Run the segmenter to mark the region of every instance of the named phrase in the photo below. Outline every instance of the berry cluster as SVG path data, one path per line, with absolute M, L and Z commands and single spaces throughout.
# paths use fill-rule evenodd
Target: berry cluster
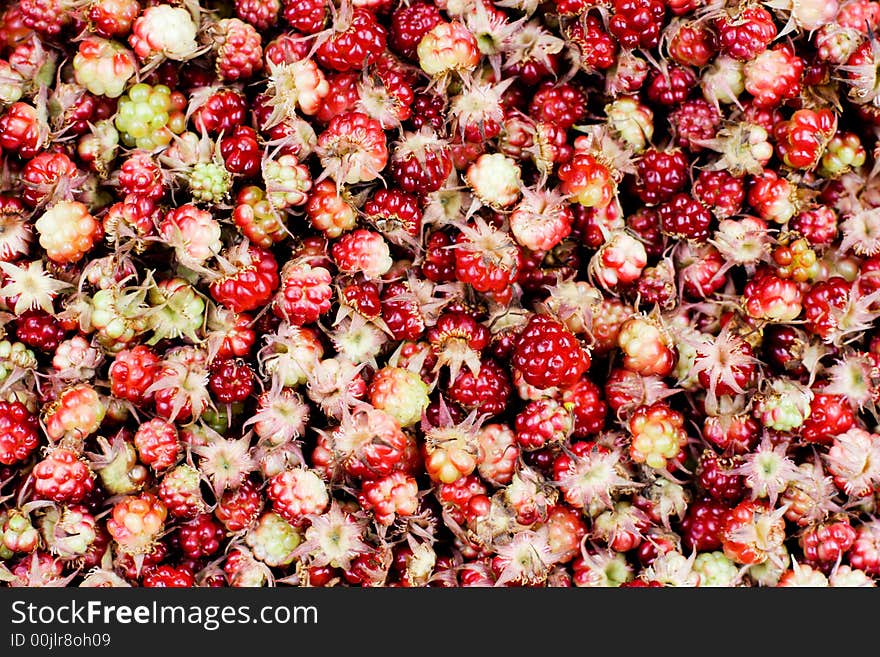
M 0 11 L 0 579 L 12 586 L 805 586 L 874 586 L 880 572 L 880 186 L 878 179 L 880 4 L 877 0 L 734 1 L 730 0 L 233 0 L 222 7 L 209 0 L 17 0 Z

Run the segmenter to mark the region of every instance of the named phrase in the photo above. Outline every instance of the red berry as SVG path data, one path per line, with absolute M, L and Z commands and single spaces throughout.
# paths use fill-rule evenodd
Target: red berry
M 679 105 L 685 101 L 698 81 L 691 68 L 674 65 L 662 70 L 655 69 L 651 74 L 647 89 L 647 95 L 651 101 L 670 107 Z
M 792 218 L 789 225 L 792 229 L 805 238 L 814 247 L 828 246 L 833 243 L 838 234 L 838 217 L 834 210 L 830 207 L 822 205 L 812 209 L 804 211 Z
M 601 21 L 594 15 L 588 14 L 581 20 L 566 26 L 565 33 L 567 41 L 575 46 L 580 56 L 580 66 L 588 71 L 601 71 L 609 69 L 615 64 L 618 47 L 614 39 L 605 30 Z
M 851 525 L 848 520 L 844 521 L 828 522 L 806 529 L 799 539 L 807 563 L 826 572 L 830 571 L 841 560 L 844 555 L 854 544 L 857 537 L 857 532 Z
M 826 280 L 815 283 L 803 296 L 804 315 L 806 320 L 805 327 L 808 331 L 826 339 L 833 338 L 842 327 L 840 323 L 844 310 L 850 301 L 850 295 L 852 291 L 852 284 L 837 275 Z
M 555 83 L 547 81 L 539 86 L 533 97 L 529 107 L 529 114 L 532 119 L 549 123 L 566 130 L 586 117 L 586 95 L 580 88 L 570 83 Z
M 395 179 L 404 191 L 414 194 L 428 194 L 440 188 L 452 172 L 452 157 L 448 144 L 437 136 L 430 128 L 424 127 L 418 132 L 404 134 L 400 141 L 396 142 L 393 148 L 390 160 L 390 170 Z
M 34 491 L 38 497 L 66 504 L 79 503 L 90 493 L 94 486 L 94 475 L 86 462 L 73 450 L 62 447 L 55 447 L 48 452 L 43 460 L 36 464 L 32 472 L 34 479 Z
M 87 15 L 90 24 L 98 35 L 106 38 L 119 37 L 124 37 L 130 32 L 132 24 L 140 12 L 140 6 L 137 0 L 106 0 L 89 2 Z
M 177 541 L 182 552 L 190 559 L 197 559 L 211 556 L 218 552 L 225 537 L 225 533 L 220 525 L 214 520 L 210 514 L 202 514 L 179 526 L 177 532 Z
M 669 41 L 669 53 L 673 60 L 682 65 L 700 67 L 707 65 L 717 53 L 717 46 L 715 34 L 705 23 L 698 21 L 687 21 L 673 28 L 671 23 L 669 29 L 673 29 L 672 35 Z
M 715 137 L 721 122 L 721 116 L 718 110 L 702 97 L 686 101 L 668 115 L 676 136 L 676 142 L 681 148 L 685 148 L 694 153 L 700 152 L 708 141 Z
M 670 200 L 674 195 L 685 187 L 688 181 L 688 172 L 689 164 L 684 152 L 679 149 L 673 149 L 664 151 L 652 148 L 646 151 L 637 163 L 636 184 L 636 192 L 641 200 L 649 204 L 654 205 Z
M 444 19 L 435 5 L 422 2 L 418 2 L 410 5 L 402 4 L 396 8 L 391 17 L 389 40 L 389 45 L 394 52 L 410 60 L 417 61 L 418 57 L 416 49 L 423 36 Z
M 573 419 L 569 410 L 558 401 L 554 399 L 545 398 L 529 402 L 523 410 L 517 414 L 515 421 L 516 435 L 517 442 L 523 450 L 530 451 L 541 449 L 551 444 L 559 444 L 566 440 L 571 433 L 573 426 Z
M 280 0 L 235 0 L 234 4 L 236 16 L 252 25 L 258 30 L 264 32 L 275 25 L 281 6 Z
M 737 503 L 743 496 L 745 492 L 745 485 L 743 476 L 731 471 L 736 469 L 739 462 L 733 458 L 720 458 L 712 449 L 706 449 L 700 457 L 697 468 L 697 483 L 701 491 L 710 498 L 731 505 Z
M 296 326 L 302 326 L 316 322 L 321 316 L 330 311 L 333 294 L 331 273 L 323 267 L 314 267 L 305 261 L 291 260 L 286 263 L 281 271 L 280 286 L 273 300 L 272 309 L 274 314 Z
M 729 507 L 723 503 L 709 499 L 694 501 L 689 505 L 687 515 L 682 521 L 683 539 L 685 546 L 692 551 L 707 552 L 719 549 L 722 545 L 721 536 L 722 524 L 728 511 Z
M 201 487 L 202 478 L 200 472 L 193 466 L 186 464 L 181 464 L 168 471 L 163 475 L 158 488 L 158 497 L 173 517 L 178 518 L 192 518 L 205 510 L 207 506 L 201 492 Z
M 446 123 L 445 120 L 445 113 L 446 101 L 444 97 L 438 94 L 426 93 L 415 93 L 412 109 L 412 114 L 409 120 L 415 130 L 419 130 L 424 127 L 428 127 L 438 132 L 444 132 Z
M 247 528 L 255 521 L 263 507 L 263 500 L 260 492 L 256 485 L 247 478 L 237 489 L 225 491 L 214 510 L 214 514 L 226 528 L 229 532 L 237 532 Z
M 166 470 L 175 464 L 182 452 L 182 448 L 175 425 L 161 418 L 155 418 L 140 425 L 134 436 L 134 442 L 137 448 L 140 459 L 144 464 L 152 467 L 157 471 Z
M 4 465 L 14 465 L 26 459 L 35 449 L 39 443 L 39 425 L 37 417 L 27 409 L 25 405 L 18 401 L 0 401 L 0 462 Z
M 469 285 L 479 292 L 502 295 L 509 293 L 510 287 L 515 281 L 522 262 L 521 249 L 506 231 L 497 230 L 483 221 L 478 221 L 472 226 L 463 227 L 456 239 L 455 257 L 456 261 L 456 276 L 458 280 Z
M 38 111 L 33 106 L 23 102 L 16 102 L 9 106 L 4 114 L 0 118 L 0 147 L 7 151 L 17 153 L 23 158 L 29 159 L 36 156 L 47 135 L 48 127 L 39 117 Z
M 395 189 L 379 189 L 371 195 L 362 208 L 366 220 L 370 223 L 390 241 L 396 244 L 409 244 L 421 234 L 422 211 L 417 197 Z
M 743 295 L 745 310 L 749 316 L 758 319 L 787 322 L 797 318 L 801 311 L 802 293 L 794 282 L 782 279 L 772 274 L 754 278 L 746 285 Z
M 564 404 L 571 405 L 574 421 L 572 436 L 583 439 L 601 432 L 605 426 L 608 408 L 602 397 L 601 389 L 588 378 L 582 377 L 572 385 L 563 389 L 561 398 Z
M 618 40 L 625 49 L 643 48 L 647 49 L 655 47 L 659 42 L 665 14 L 665 4 L 659 0 L 614 0 L 614 12 L 608 22 L 609 30 Z
M 176 567 L 166 564 L 144 569 L 142 585 L 149 588 L 190 588 L 195 586 L 195 579 L 193 573 L 188 567 L 182 566 Z
M 212 365 L 208 385 L 215 400 L 221 403 L 226 404 L 242 402 L 248 398 L 254 389 L 254 372 L 247 363 L 239 359 L 225 359 L 216 361 Z
M 468 367 L 461 369 L 457 377 L 449 386 L 446 391 L 448 398 L 468 410 L 478 410 L 480 414 L 498 415 L 506 409 L 512 390 L 510 379 L 505 369 L 492 359 L 488 358 L 481 361 L 479 373 L 475 376 Z
M 235 312 L 244 312 L 257 309 L 267 303 L 279 284 L 278 265 L 272 253 L 260 247 L 249 245 L 245 248 L 241 245 L 226 253 L 227 269 L 208 287 L 213 298 Z
M 853 410 L 848 401 L 842 395 L 824 394 L 816 394 L 810 404 L 810 413 L 799 429 L 803 439 L 811 443 L 830 445 L 833 441 L 834 436 L 844 433 L 855 425 L 855 419 Z
M 537 314 L 532 316 L 518 337 L 512 359 L 512 363 L 520 372 L 527 383 L 538 388 L 565 387 L 573 385 L 590 366 L 590 355 L 563 324 L 547 315 Z
M 247 80 L 263 68 L 262 36 L 254 26 L 237 18 L 223 18 L 211 26 L 211 32 L 215 56 L 215 66 L 219 77 L 223 80 L 233 82 L 240 80 Z
M 223 158 L 226 169 L 231 173 L 241 175 L 245 177 L 255 177 L 260 171 L 263 154 L 263 150 L 258 141 L 256 132 L 251 127 L 238 125 L 229 134 L 225 134 L 220 141 L 220 152 Z
M 129 401 L 134 404 L 139 405 L 152 399 L 152 394 L 147 391 L 155 380 L 158 373 L 161 360 L 150 348 L 144 345 L 138 345 L 130 349 L 124 349 L 117 354 L 109 369 L 109 374 L 112 392 L 115 397 Z
M 396 282 L 388 285 L 383 289 L 381 297 L 381 316 L 392 336 L 396 340 L 407 340 L 414 341 L 419 339 L 426 328 L 425 321 L 416 298 L 407 282 Z
M 305 521 L 308 515 L 322 513 L 329 504 L 329 499 L 326 484 L 312 471 L 300 468 L 285 471 L 276 475 L 269 480 L 266 492 L 268 499 L 272 501 L 273 509 L 283 518 L 294 525 L 298 525 Z
M 818 110 L 801 109 L 794 112 L 790 120 L 777 123 L 774 132 L 777 143 L 777 152 L 783 161 L 789 166 L 796 169 L 811 169 L 817 164 L 824 150 L 825 146 L 834 134 L 837 124 L 836 115 L 830 110 L 826 109 Z
M 349 25 L 336 27 L 332 36 L 321 43 L 316 52 L 316 59 L 324 67 L 343 72 L 362 69 L 376 60 L 386 48 L 386 31 L 371 12 L 359 7 L 354 7 Z
M 16 320 L 15 333 L 19 341 L 30 347 L 37 349 L 49 354 L 53 353 L 67 333 L 56 318 L 42 310 L 30 310 L 20 315 Z
M 237 90 L 228 88 L 221 88 L 212 93 L 193 113 L 193 121 L 196 128 L 207 131 L 209 135 L 215 135 L 220 133 L 229 134 L 235 127 L 243 124 L 247 114 L 247 102 L 243 95 Z
M 283 0 L 283 17 L 294 29 L 304 34 L 315 34 L 323 29 L 329 15 L 327 0 Z
M 709 237 L 712 220 L 712 216 L 708 209 L 701 203 L 688 194 L 681 193 L 676 195 L 669 201 L 658 208 L 658 214 L 662 231 L 670 237 L 697 241 L 704 241 Z
M 745 188 L 743 179 L 734 176 L 725 170 L 716 171 L 702 170 L 693 184 L 692 192 L 693 196 L 709 208 L 718 219 L 724 219 L 739 213 L 745 198 Z
M 28 27 L 47 36 L 54 36 L 59 34 L 71 18 L 60 0 L 21 0 L 20 9 L 22 16 L 22 22 Z
M 769 45 L 778 34 L 774 23 L 772 14 L 763 7 L 756 4 L 747 4 L 744 9 L 737 14 L 731 15 L 724 12 L 715 22 L 720 47 L 723 52 L 740 61 L 747 61 L 752 59 Z

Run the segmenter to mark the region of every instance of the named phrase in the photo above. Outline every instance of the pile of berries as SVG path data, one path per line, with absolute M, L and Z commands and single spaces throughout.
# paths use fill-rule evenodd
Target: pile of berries
M 874 586 L 880 572 L 880 24 L 879 0 L 186 0 L 15 0 L 0 13 L 0 580 L 10 586 L 724 586 Z

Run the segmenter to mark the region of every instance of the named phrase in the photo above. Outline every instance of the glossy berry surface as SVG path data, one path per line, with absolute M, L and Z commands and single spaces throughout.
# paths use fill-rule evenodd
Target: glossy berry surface
M 18 0 L 0 5 L 0 557 L 8 586 L 505 588 L 875 586 L 880 576 L 880 196 L 877 184 L 880 129 L 880 4 L 875 0 L 707 1 L 701 0 L 344 0 Z M 415 624 L 387 612 L 379 631 Z M 675 636 L 691 638 L 693 626 L 682 611 Z M 519 612 L 520 634 L 534 632 L 533 614 Z M 544 635 L 567 628 L 545 614 Z M 629 622 L 639 633 L 653 606 Z

